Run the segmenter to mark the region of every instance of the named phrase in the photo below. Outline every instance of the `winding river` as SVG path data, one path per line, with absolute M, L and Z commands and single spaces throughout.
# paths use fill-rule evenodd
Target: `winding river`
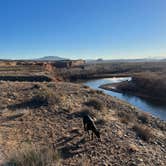
M 157 102 L 155 101 L 149 100 L 132 95 L 130 95 L 122 93 L 115 92 L 107 90 L 106 90 L 99 88 L 100 85 L 110 83 L 116 83 L 128 80 L 131 80 L 131 77 L 114 77 L 112 78 L 108 78 L 93 80 L 88 81 L 84 83 L 86 85 L 94 89 L 102 90 L 103 92 L 107 94 L 118 98 L 122 100 L 126 101 L 131 104 L 142 110 L 146 112 L 149 112 L 150 114 L 163 120 L 166 120 L 166 103 Z

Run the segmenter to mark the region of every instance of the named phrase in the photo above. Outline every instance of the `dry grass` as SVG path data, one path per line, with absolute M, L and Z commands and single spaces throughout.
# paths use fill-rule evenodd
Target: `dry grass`
M 41 86 L 40 86 L 37 84 L 34 85 L 34 86 L 29 89 L 34 93 L 30 93 L 30 95 L 24 96 L 24 100 L 23 100 L 20 102 L 11 104 L 7 106 L 8 108 L 13 110 L 20 109 L 28 108 L 32 109 L 37 108 L 44 106 L 49 106 L 49 107 L 53 105 L 60 104 L 61 100 L 60 99 L 60 94 L 54 93 L 54 91 L 50 88 L 46 87 L 45 85 Z
M 22 148 L 14 152 L 8 156 L 4 165 L 9 166 L 45 166 L 56 165 L 56 166 L 60 164 L 60 157 L 57 151 L 56 151 L 51 148 L 41 148 L 30 145 L 24 145 Z
M 58 95 L 54 93 L 51 89 L 44 87 L 42 87 L 42 88 L 38 90 L 36 94 L 36 98 L 45 100 L 48 104 L 49 105 L 57 104 L 60 103 L 60 99 Z
M 135 117 L 130 113 L 126 113 L 128 112 L 120 111 L 122 112 L 118 112 L 118 117 L 120 117 L 120 121 L 123 123 L 127 124 L 131 122 L 135 122 Z
M 138 119 L 143 123 L 148 123 L 149 121 L 149 114 L 144 112 L 143 112 L 138 115 Z
M 85 103 L 86 105 L 94 108 L 98 110 L 102 110 L 103 108 L 104 107 L 102 102 L 96 98 L 93 98 L 91 99 Z
M 133 128 L 137 135 L 139 137 L 145 141 L 147 141 L 147 142 L 154 138 L 154 133 L 153 135 L 152 129 L 144 125 L 135 124 L 133 127 Z

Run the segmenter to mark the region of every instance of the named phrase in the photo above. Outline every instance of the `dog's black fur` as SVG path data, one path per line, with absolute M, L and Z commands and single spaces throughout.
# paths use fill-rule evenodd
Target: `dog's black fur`
M 89 134 L 89 130 L 93 131 L 92 132 L 92 141 L 93 139 L 93 132 L 96 136 L 96 137 L 100 139 L 100 132 L 99 131 L 95 125 L 93 120 L 92 119 L 89 115 L 85 115 L 84 114 L 83 119 L 84 130 L 88 132 L 88 136 Z

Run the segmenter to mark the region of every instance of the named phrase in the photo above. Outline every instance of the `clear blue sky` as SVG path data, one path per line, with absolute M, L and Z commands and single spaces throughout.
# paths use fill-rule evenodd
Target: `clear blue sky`
M 166 0 L 0 0 L 0 58 L 10 58 L 14 59 L 25 58 L 35 58 L 45 56 L 59 56 L 69 58 L 104 58 L 108 59 L 117 58 L 132 58 L 155 57 L 166 57 Z

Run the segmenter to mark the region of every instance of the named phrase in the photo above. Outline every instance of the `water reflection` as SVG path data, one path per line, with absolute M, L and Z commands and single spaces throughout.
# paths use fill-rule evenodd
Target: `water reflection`
M 113 77 L 115 78 L 108 78 L 93 80 L 87 82 L 84 84 L 94 89 L 98 89 L 103 91 L 103 92 L 107 94 L 118 98 L 122 100 L 124 100 L 133 105 L 146 112 L 148 112 L 152 114 L 154 116 L 158 117 L 163 120 L 166 120 L 166 103 L 161 102 L 154 100 L 146 99 L 135 96 L 130 94 L 122 93 L 115 92 L 107 90 L 102 90 L 104 89 L 99 88 L 100 85 L 110 83 L 116 83 L 124 81 L 129 81 L 133 78 L 129 77 L 123 77 L 119 78 Z

